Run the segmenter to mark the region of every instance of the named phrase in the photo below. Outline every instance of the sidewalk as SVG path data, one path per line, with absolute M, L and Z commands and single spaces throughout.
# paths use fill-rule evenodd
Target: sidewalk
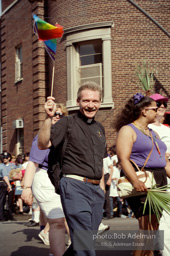
M 39 239 L 38 235 L 40 231 L 38 227 L 28 227 L 24 225 L 28 220 L 31 216 L 27 214 L 23 215 L 16 215 L 14 216 L 17 221 L 6 221 L 0 223 L 0 238 L 1 256 L 33 256 L 31 255 L 40 256 L 48 256 L 49 252 L 49 246 L 44 245 L 42 241 Z M 136 219 L 115 218 L 110 220 L 104 220 L 103 223 L 109 225 L 110 225 L 110 229 L 114 231 L 119 230 L 133 230 L 138 229 L 138 225 Z M 112 251 L 106 250 L 108 251 L 96 251 L 96 256 L 132 256 L 132 251 L 116 251 L 112 250 Z M 66 239 L 67 241 L 67 234 Z

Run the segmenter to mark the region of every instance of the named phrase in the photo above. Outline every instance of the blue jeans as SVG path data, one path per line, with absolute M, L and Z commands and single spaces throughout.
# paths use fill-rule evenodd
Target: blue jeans
M 117 202 L 117 209 L 118 207 L 117 212 L 117 213 L 119 217 L 122 213 L 122 199 L 119 197 L 117 197 L 113 198 L 115 197 L 110 197 L 110 201 L 111 211 L 111 217 L 115 216 L 114 215 L 114 214 L 113 210 L 116 205 L 116 203 L 114 206 L 114 202 Z
M 97 231 L 102 219 L 102 213 L 104 202 L 104 191 L 100 187 L 100 186 L 70 178 L 66 177 L 63 177 L 60 182 L 60 192 L 63 208 L 67 222 L 69 227 L 72 244 L 71 245 L 64 254 L 64 256 L 68 255 L 69 256 L 94 256 L 96 255 L 95 251 L 90 249 L 88 250 L 76 250 L 73 248 L 74 240 L 74 232 L 86 230 L 91 236 L 94 235 L 92 231 L 96 230 Z M 80 238 L 80 243 L 86 244 L 86 239 Z M 88 249 L 88 243 L 87 246 Z

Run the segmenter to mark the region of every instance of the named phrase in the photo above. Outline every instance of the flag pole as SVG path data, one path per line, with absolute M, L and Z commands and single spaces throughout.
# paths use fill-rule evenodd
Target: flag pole
M 52 78 L 51 91 L 51 97 L 53 94 L 53 89 L 54 79 L 54 75 L 55 65 L 55 61 L 53 61 L 53 67 L 52 74 Z

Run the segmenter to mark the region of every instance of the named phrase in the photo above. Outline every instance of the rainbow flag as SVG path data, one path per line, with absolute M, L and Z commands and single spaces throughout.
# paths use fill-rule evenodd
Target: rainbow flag
M 62 37 L 64 30 L 63 32 L 63 27 L 58 24 L 57 24 L 54 26 L 49 23 L 46 22 L 38 17 L 39 16 L 33 15 L 34 21 L 34 32 L 35 30 L 38 35 L 39 39 L 40 40 L 44 41 L 56 38 L 58 38 Z
M 35 15 L 33 15 L 34 21 L 33 29 L 35 34 L 38 36 L 39 40 L 43 42 L 46 50 L 49 55 L 52 59 L 54 61 L 57 48 L 57 40 L 56 38 L 62 37 L 64 30 L 63 32 L 63 27 L 58 24 L 57 24 L 54 26 L 44 21 L 37 16 Z
M 53 60 L 55 60 L 55 56 L 57 48 L 57 39 L 50 39 L 52 40 L 48 40 L 43 42 L 46 50 L 49 55 L 52 59 Z

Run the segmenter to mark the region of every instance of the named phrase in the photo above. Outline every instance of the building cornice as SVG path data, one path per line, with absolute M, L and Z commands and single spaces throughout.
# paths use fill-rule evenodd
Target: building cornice
M 64 35 L 68 35 L 68 34 L 77 32 L 86 30 L 90 29 L 103 28 L 110 27 L 114 27 L 114 25 L 113 21 L 109 21 L 105 22 L 102 22 L 87 24 L 74 27 L 68 28 L 69 29 L 64 29 Z

